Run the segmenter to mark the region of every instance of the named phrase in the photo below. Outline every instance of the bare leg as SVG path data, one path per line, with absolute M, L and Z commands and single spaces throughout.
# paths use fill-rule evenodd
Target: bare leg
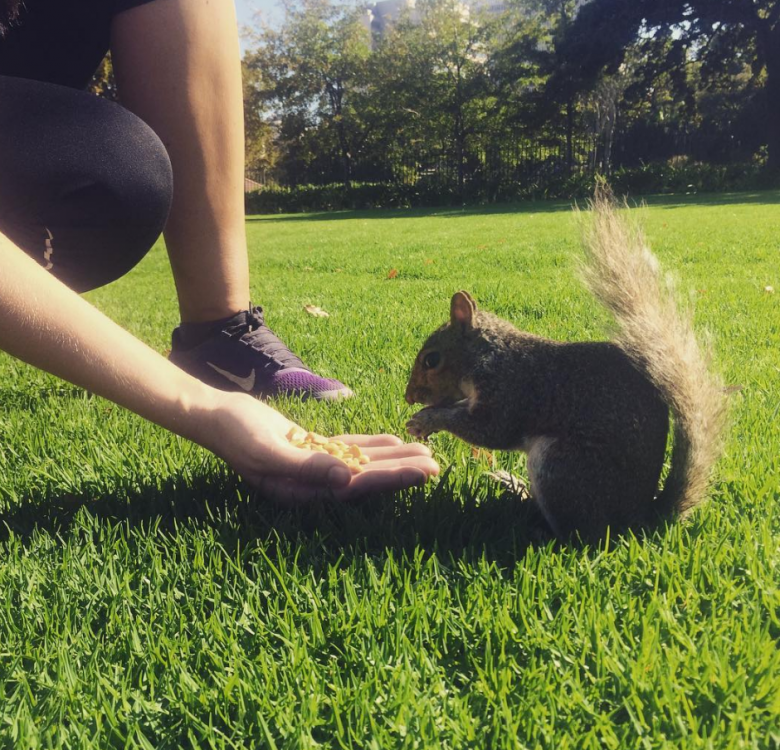
M 244 163 L 243 107 L 239 49 L 233 0 L 157 0 L 116 15 L 112 27 L 111 49 L 122 103 L 148 123 L 157 132 L 170 154 L 174 177 L 174 200 L 164 234 L 176 283 L 182 320 L 188 322 L 202 322 L 227 317 L 247 308 L 250 299 L 244 215 L 243 177 Z

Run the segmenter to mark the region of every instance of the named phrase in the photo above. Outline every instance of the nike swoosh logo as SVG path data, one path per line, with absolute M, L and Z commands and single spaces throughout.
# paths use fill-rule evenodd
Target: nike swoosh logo
M 207 361 L 207 364 L 218 373 L 237 385 L 245 391 L 249 392 L 253 389 L 255 382 L 255 369 L 252 370 L 249 376 L 245 377 L 241 377 L 222 369 L 212 363 Z

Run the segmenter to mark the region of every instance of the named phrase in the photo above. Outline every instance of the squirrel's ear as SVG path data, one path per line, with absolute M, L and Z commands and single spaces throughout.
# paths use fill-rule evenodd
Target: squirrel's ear
M 473 326 L 473 319 L 476 312 L 476 304 L 470 295 L 464 291 L 459 291 L 453 295 L 451 302 L 451 324 L 461 326 L 465 331 Z
M 462 290 L 458 293 L 462 295 L 471 303 L 474 312 L 476 312 L 477 308 L 476 302 L 472 296 L 465 290 Z

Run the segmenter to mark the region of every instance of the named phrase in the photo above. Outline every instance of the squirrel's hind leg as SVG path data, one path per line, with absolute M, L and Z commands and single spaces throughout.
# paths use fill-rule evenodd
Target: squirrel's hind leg
M 530 500 L 531 498 L 527 483 L 521 478 L 503 470 L 497 470 L 493 472 L 486 472 L 485 476 L 497 482 L 507 492 L 522 500 Z
M 653 489 L 637 487 L 636 472 L 605 460 L 604 452 L 595 448 L 585 448 L 579 444 L 553 439 L 542 438 L 528 450 L 528 467 L 532 496 L 557 537 L 565 538 L 578 533 L 583 540 L 594 541 L 603 537 L 608 527 L 617 532 L 640 523 L 646 518 L 648 504 L 652 501 Z
M 484 476 L 500 485 L 509 496 L 525 504 L 530 513 L 526 516 L 527 532 L 532 541 L 539 544 L 546 544 L 550 539 L 556 537 L 549 524 L 541 512 L 540 505 L 534 501 L 526 481 L 519 477 L 503 470 L 497 470 L 493 472 L 486 472 Z

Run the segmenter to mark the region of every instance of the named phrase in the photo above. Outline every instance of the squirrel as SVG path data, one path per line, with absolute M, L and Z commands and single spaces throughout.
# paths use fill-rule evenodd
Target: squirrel
M 555 536 L 598 540 L 607 532 L 645 526 L 660 517 L 684 517 L 705 498 L 712 468 L 720 453 L 726 412 L 724 390 L 718 378 L 710 373 L 688 317 L 682 314 L 662 280 L 659 264 L 648 248 L 639 229 L 622 219 L 608 187 L 601 185 L 590 204 L 593 216 L 583 233 L 585 282 L 598 301 L 612 313 L 618 326 L 612 341 L 563 343 L 524 332 L 489 312 L 481 311 L 468 293 L 460 290 L 451 298 L 450 321 L 431 334 L 417 355 L 406 390 L 406 402 L 426 405 L 406 424 L 410 435 L 423 439 L 442 429 L 472 444 L 491 449 L 526 452 L 531 496 Z M 674 421 L 670 469 L 662 491 L 658 491 L 667 445 L 670 411 Z

